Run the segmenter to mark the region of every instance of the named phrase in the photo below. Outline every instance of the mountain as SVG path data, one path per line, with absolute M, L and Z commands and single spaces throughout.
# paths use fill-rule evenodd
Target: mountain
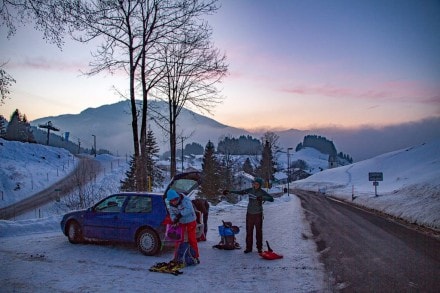
M 70 139 L 76 142 L 80 141 L 82 147 L 91 149 L 94 143 L 92 135 L 96 135 L 96 144 L 97 149 L 106 149 L 116 154 L 133 154 L 133 146 L 130 107 L 129 101 L 122 101 L 114 104 L 106 105 L 96 108 L 89 108 L 78 114 L 70 114 L 40 118 L 31 122 L 31 126 L 37 126 L 51 121 L 53 125 L 60 129 L 61 133 L 70 132 Z M 200 144 L 204 147 L 209 140 L 217 144 L 219 138 L 224 135 L 238 136 L 241 135 L 250 135 L 250 133 L 244 130 L 224 125 L 214 120 L 184 108 L 178 118 L 177 132 L 184 137 L 184 145 L 189 143 L 196 142 Z M 163 152 L 169 150 L 167 134 L 153 121 L 149 119 L 149 127 L 153 130 L 158 144 Z M 149 117 L 155 112 L 166 113 L 166 103 L 159 101 L 152 101 L 149 105 Z M 177 148 L 181 148 L 181 140 L 179 139 Z M 161 123 L 162 127 L 167 127 L 167 123 Z
M 280 131 L 274 131 L 279 137 L 279 146 L 285 150 L 290 147 L 294 149 L 303 139 L 307 135 L 319 135 L 333 141 L 338 152 L 342 152 L 349 155 L 356 161 L 367 159 L 388 152 L 440 138 L 440 116 L 428 119 L 397 125 L 378 128 L 368 126 L 356 129 L 348 129 L 339 127 L 302 130 L 292 129 Z M 80 142 L 82 147 L 91 149 L 94 143 L 92 135 L 96 135 L 97 149 L 105 149 L 120 155 L 133 153 L 130 106 L 128 101 L 122 101 L 114 104 L 106 105 L 95 108 L 89 108 L 78 114 L 70 114 L 40 118 L 31 122 L 31 125 L 36 126 L 52 121 L 54 126 L 60 128 L 60 133 L 69 132 L 71 141 Z M 210 139 L 216 146 L 222 136 L 238 137 L 242 135 L 248 135 L 260 139 L 264 132 L 252 132 L 222 124 L 212 119 L 184 108 L 178 118 L 178 133 L 184 137 L 184 145 L 195 142 L 205 146 Z M 168 138 L 163 130 L 154 122 L 150 120 L 149 125 L 154 133 L 162 152 L 169 151 Z M 161 101 L 152 101 L 150 103 L 149 118 L 153 112 L 166 113 L 167 104 Z M 178 141 L 178 148 L 181 148 L 181 141 Z M 162 123 L 162 127 L 167 127 L 166 123 Z

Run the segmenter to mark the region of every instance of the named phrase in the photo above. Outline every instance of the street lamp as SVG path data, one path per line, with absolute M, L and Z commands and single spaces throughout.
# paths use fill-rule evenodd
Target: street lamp
M 290 195 L 290 189 L 289 191 L 290 185 L 289 187 L 290 181 L 290 155 L 289 151 L 293 149 L 294 148 L 289 147 L 288 149 L 287 147 L 287 162 L 288 166 L 287 167 L 288 172 L 287 176 L 288 174 L 287 183 L 287 193 L 289 197 Z
M 184 152 L 183 154 L 184 146 L 184 138 L 182 135 L 181 140 L 182 145 L 181 154 L 181 164 L 182 174 L 184 171 Z

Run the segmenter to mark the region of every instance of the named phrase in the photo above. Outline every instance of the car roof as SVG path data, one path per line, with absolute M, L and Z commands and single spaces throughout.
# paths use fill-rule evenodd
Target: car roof
M 141 196 L 149 196 L 158 197 L 162 197 L 163 194 L 162 193 L 152 192 L 142 192 L 130 191 L 128 192 L 120 192 L 116 194 L 119 194 L 124 195 Z

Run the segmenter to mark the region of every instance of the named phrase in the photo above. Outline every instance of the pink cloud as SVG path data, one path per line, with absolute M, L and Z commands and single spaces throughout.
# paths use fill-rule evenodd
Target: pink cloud
M 341 87 L 337 87 L 326 85 L 321 86 L 297 86 L 295 87 L 282 89 L 282 91 L 289 93 L 304 95 L 317 95 L 331 97 L 346 97 L 365 98 L 369 97 L 370 98 L 383 98 L 387 97 L 387 93 L 382 91 L 374 91 L 370 90 L 362 92 L 354 89 Z
M 286 88 L 282 88 L 281 91 L 293 94 L 302 95 L 313 95 L 336 98 L 350 98 L 379 100 L 382 99 L 390 99 L 411 102 L 416 101 L 420 103 L 435 104 L 440 104 L 440 92 L 433 88 L 423 87 L 415 82 L 410 81 L 408 82 L 391 82 L 385 83 L 377 87 L 377 89 L 364 89 L 345 87 L 336 87 L 331 85 L 311 86 L 303 85 Z
M 10 67 L 14 68 L 25 69 L 29 69 L 49 71 L 60 71 L 73 72 L 71 71 L 77 72 L 80 70 L 87 70 L 88 64 L 80 62 L 68 62 L 56 60 L 49 60 L 43 57 L 33 58 L 32 59 L 28 58 L 20 62 L 11 62 Z

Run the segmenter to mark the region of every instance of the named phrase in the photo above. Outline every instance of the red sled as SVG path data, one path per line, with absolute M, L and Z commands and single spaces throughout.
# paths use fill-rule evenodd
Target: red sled
M 283 258 L 283 255 L 278 254 L 274 252 L 273 251 L 270 246 L 267 240 L 266 242 L 268 249 L 267 251 L 264 251 L 259 254 L 262 258 L 269 260 L 272 260 L 279 259 Z

